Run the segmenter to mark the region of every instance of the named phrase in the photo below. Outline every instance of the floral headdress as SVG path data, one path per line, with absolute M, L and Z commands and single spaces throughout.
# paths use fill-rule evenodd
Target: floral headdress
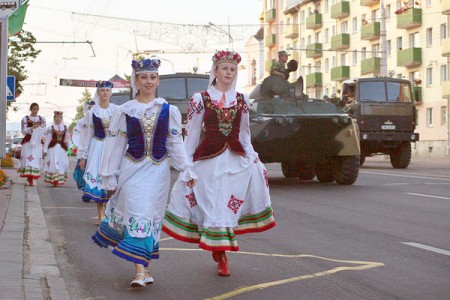
M 105 81 L 101 80 L 96 83 L 97 90 L 98 89 L 103 88 L 107 88 L 112 89 L 113 87 L 113 83 L 109 81 Z
M 63 114 L 63 112 L 61 111 L 54 111 L 54 116 L 62 116 Z
M 213 63 L 217 66 L 218 65 L 224 63 L 230 63 L 237 66 L 241 61 L 241 56 L 237 53 L 233 51 L 225 51 L 221 50 L 223 51 L 217 51 L 212 58 Z
M 160 59 L 145 59 L 141 60 L 133 60 L 131 65 L 136 74 L 142 73 L 145 72 L 158 72 L 158 69 L 161 63 Z

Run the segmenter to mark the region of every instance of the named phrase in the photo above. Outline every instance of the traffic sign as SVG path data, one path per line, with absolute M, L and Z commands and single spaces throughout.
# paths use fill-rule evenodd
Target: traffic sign
M 19 0 L 0 0 L 0 17 L 9 16 L 13 14 L 20 6 L 20 4 L 21 4 Z
M 14 75 L 8 75 L 7 78 L 7 86 L 6 90 L 7 94 L 7 101 L 14 101 L 15 99 L 15 87 L 16 79 Z

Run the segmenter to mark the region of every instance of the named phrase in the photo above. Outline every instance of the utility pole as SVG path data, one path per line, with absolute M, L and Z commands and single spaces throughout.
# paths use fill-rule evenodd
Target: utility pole
M 385 1 L 381 0 L 380 6 L 381 18 L 380 28 L 381 46 L 381 50 L 380 71 L 380 75 L 383 76 L 387 76 L 387 51 L 386 30 L 386 18 L 384 2 Z

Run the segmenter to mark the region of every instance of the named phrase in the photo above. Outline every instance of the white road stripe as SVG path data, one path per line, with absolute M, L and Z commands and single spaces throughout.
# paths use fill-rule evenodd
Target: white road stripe
M 400 242 L 403 244 L 414 247 L 426 250 L 445 255 L 450 256 L 450 251 L 434 247 L 418 243 L 412 242 Z
M 396 177 L 402 177 L 415 178 L 422 179 L 435 180 L 450 181 L 450 178 L 444 177 L 435 177 L 432 175 L 425 175 L 419 176 L 407 174 L 397 174 L 385 172 L 381 172 L 365 171 L 361 171 L 359 172 L 365 174 L 384 175 Z
M 416 196 L 431 198 L 441 199 L 450 200 L 450 198 L 448 197 L 439 196 L 429 195 L 422 194 L 412 193 L 404 193 L 406 194 Z

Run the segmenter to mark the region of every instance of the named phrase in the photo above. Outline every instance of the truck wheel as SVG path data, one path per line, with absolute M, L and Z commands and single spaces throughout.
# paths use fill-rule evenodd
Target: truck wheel
M 282 172 L 285 178 L 295 178 L 299 177 L 299 169 L 297 165 L 293 163 L 289 162 L 281 162 Z
M 314 179 L 315 175 L 314 168 L 312 164 L 308 163 L 305 163 L 301 165 L 299 169 L 299 174 L 298 176 L 300 180 L 310 180 Z
M 314 168 L 317 179 L 322 183 L 329 183 L 334 181 L 335 180 L 334 173 L 335 173 L 336 161 L 332 158 L 322 158 L 315 164 Z
M 400 168 L 400 169 L 408 167 L 411 160 L 411 143 L 409 142 L 403 142 L 392 154 L 391 152 L 390 157 L 391 165 L 395 168 Z
M 366 158 L 366 156 L 360 155 L 360 165 L 361 167 L 364 163 Z
M 360 156 L 343 156 L 337 158 L 337 161 L 335 177 L 336 183 L 340 185 L 349 185 L 353 184 L 356 180 L 358 176 L 360 163 Z

